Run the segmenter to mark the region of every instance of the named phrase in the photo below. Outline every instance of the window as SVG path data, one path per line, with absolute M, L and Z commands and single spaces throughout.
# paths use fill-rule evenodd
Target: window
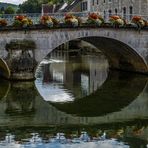
M 99 4 L 99 0 L 97 0 L 97 6 Z
M 133 11 L 133 7 L 131 5 L 129 8 L 130 19 L 132 19 Z
M 106 11 L 104 9 L 104 18 L 106 21 Z
M 95 0 L 93 0 L 92 3 L 93 6 L 95 4 Z
M 110 10 L 108 12 L 110 17 L 112 15 L 112 11 Z
M 126 18 L 126 7 L 124 7 L 123 10 L 123 16 L 125 20 Z
M 115 9 L 115 13 L 117 16 L 118 11 L 117 13 L 117 9 Z
M 81 11 L 87 11 L 87 0 L 86 2 L 82 2 L 81 5 Z

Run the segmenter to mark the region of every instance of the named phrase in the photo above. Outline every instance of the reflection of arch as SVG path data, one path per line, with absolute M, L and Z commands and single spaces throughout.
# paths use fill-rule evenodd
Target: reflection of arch
M 0 101 L 2 101 L 8 94 L 10 90 L 10 85 L 9 81 L 2 79 L 0 79 Z
M 8 93 L 7 96 L 6 100 L 7 106 L 5 112 L 5 113 L 10 114 L 16 114 L 14 115 L 23 114 L 34 114 L 35 108 L 34 109 L 35 103 L 36 90 L 34 88 L 34 84 L 31 80 L 31 82 L 21 82 L 13 83 L 12 81 L 11 86 L 11 88 Z
M 125 73 L 124 76 L 119 73 L 114 72 L 109 75 L 109 76 L 107 81 L 94 93 L 89 96 L 74 101 L 74 102 L 61 103 L 57 103 L 49 102 L 58 109 L 65 112 L 69 114 L 75 114 L 79 116 L 100 116 L 105 114 L 114 112 L 119 111 L 123 108 L 128 105 L 142 92 L 145 87 L 147 80 L 146 78 L 142 77 L 142 78 L 131 74 Z
M 6 78 L 10 78 L 10 70 L 7 64 L 4 60 L 0 58 L 0 75 Z

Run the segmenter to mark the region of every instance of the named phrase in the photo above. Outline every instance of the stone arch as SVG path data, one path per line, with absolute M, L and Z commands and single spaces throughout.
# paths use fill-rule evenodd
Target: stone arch
M 134 49 L 130 44 L 128 44 L 120 39 L 121 38 L 117 39 L 113 37 L 103 36 L 102 35 L 92 36 L 84 35 L 82 36 L 75 37 L 70 38 L 66 38 L 65 42 L 64 40 L 59 41 L 58 44 L 53 43 L 53 48 L 49 50 L 46 53 L 46 55 L 56 48 L 62 44 L 70 41 L 76 39 L 80 39 L 86 41 L 90 43 L 101 50 L 107 57 L 109 61 L 110 67 L 122 70 L 129 71 L 144 73 L 148 73 L 148 68 L 147 63 L 145 59 L 138 50 Z
M 144 73 L 148 73 L 148 69 L 147 64 L 145 60 L 142 56 L 138 54 L 136 50 L 135 50 L 130 46 L 126 44 L 125 43 L 115 39 L 106 37 L 91 37 L 87 38 L 82 38 L 82 39 L 92 44 L 98 48 L 105 54 L 109 61 L 110 67 L 122 70 L 137 72 Z
M 10 78 L 11 73 L 9 68 L 7 64 L 4 60 L 0 58 L 0 75 L 8 79 Z

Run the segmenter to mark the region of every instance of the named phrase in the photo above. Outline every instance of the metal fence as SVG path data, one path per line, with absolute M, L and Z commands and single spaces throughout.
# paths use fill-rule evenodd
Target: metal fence
M 48 13 L 44 14 L 40 13 L 31 13 L 15 14 L 0 14 L 0 18 L 3 18 L 7 20 L 8 24 L 8 25 L 12 25 L 12 24 L 14 20 L 15 16 L 22 15 L 29 17 L 33 22 L 33 24 L 38 24 L 40 20 L 40 17 L 43 15 L 47 15 L 52 16 L 56 18 L 60 21 L 63 21 L 64 20 L 64 16 L 68 13 L 66 12 L 62 13 Z M 121 13 L 115 14 L 105 13 L 104 15 L 104 12 L 94 12 L 97 13 L 103 17 L 106 23 L 107 22 L 109 21 L 109 17 L 112 15 L 116 15 L 120 16 L 126 20 L 130 22 L 133 16 L 140 16 L 146 20 L 148 20 L 148 15 L 132 14 L 125 14 Z M 88 17 L 89 14 L 93 12 L 67 12 L 72 14 L 73 14 L 73 15 L 81 18 L 83 22 L 84 21 L 85 23 L 85 21 Z

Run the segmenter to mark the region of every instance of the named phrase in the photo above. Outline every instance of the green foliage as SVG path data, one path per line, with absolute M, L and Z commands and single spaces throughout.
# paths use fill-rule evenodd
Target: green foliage
M 5 3 L 1 3 L 0 1 L 0 14 L 5 14 L 3 13 L 7 14 L 5 13 L 9 14 L 11 14 L 15 13 L 18 8 L 18 6 L 13 4 Z M 7 12 L 7 11 L 8 11 L 9 12 Z M 13 13 L 13 11 L 14 11 L 14 12 Z M 6 12 L 5 12 L 5 11 L 6 11 Z
M 29 1 L 25 1 L 23 4 L 19 5 L 19 11 L 18 9 L 17 13 L 41 13 L 41 10 L 42 4 L 47 3 L 48 3 L 48 0 L 27 0 Z
M 14 8 L 10 6 L 8 6 L 5 10 L 5 14 L 14 14 L 15 12 Z
M 17 13 L 41 13 L 41 10 L 42 4 L 48 4 L 46 3 L 53 4 L 60 4 L 64 2 L 69 2 L 72 0 L 28 0 L 23 3 L 24 4 L 19 5 L 19 11 L 18 9 Z
M 13 40 L 8 44 L 6 44 L 6 48 L 5 46 L 6 50 L 12 49 L 10 50 L 15 50 L 19 49 L 23 50 L 34 49 L 36 48 L 36 45 L 34 41 L 30 40 Z

